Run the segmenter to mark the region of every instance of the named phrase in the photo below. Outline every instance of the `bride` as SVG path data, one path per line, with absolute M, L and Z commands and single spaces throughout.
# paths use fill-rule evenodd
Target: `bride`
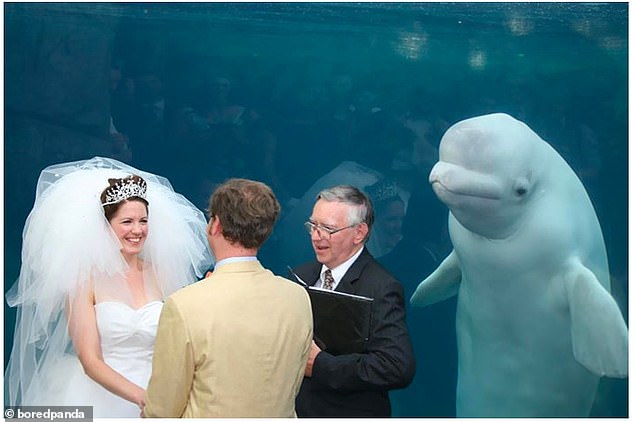
M 17 307 L 15 339 L 5 378 L 5 395 L 10 406 L 62 405 L 67 406 L 93 406 L 93 417 L 137 417 L 143 407 L 145 391 L 151 372 L 152 350 L 163 298 L 199 277 L 212 261 L 205 235 L 206 222 L 203 214 L 181 195 L 175 193 L 167 179 L 135 169 L 112 159 L 96 157 L 90 160 L 50 166 L 43 170 L 38 181 L 35 204 L 26 222 L 23 234 L 22 265 L 19 278 L 7 296 L 9 304 Z

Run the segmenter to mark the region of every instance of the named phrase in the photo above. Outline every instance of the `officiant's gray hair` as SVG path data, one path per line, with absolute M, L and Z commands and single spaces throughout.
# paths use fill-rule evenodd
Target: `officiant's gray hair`
M 320 191 L 316 198 L 318 200 L 322 199 L 327 202 L 341 202 L 352 206 L 350 212 L 348 219 L 349 225 L 364 223 L 368 226 L 368 234 L 366 238 L 369 237 L 374 220 L 374 213 L 372 203 L 367 195 L 357 188 L 351 185 L 339 185 Z

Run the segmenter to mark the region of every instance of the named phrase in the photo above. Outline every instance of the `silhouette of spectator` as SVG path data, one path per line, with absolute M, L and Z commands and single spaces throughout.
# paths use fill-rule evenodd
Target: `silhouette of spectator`
M 123 63 L 119 62 L 114 64 L 110 67 L 109 76 L 109 81 L 110 107 L 113 124 L 121 134 L 129 135 L 133 120 L 136 113 L 135 84 L 134 80 L 126 71 Z
M 164 93 L 164 86 L 162 78 L 157 71 L 149 68 L 138 73 L 135 79 L 136 89 L 136 96 L 138 111 L 134 118 L 134 130 L 131 136 L 134 146 L 140 147 L 145 151 L 155 151 L 160 150 L 163 146 L 164 140 L 166 105 L 166 101 Z
M 240 177 L 260 180 L 272 186 L 279 198 L 283 201 L 288 197 L 286 190 L 276 171 L 277 140 L 262 117 L 253 109 L 239 103 L 232 98 L 232 83 L 227 77 L 215 77 L 203 84 L 199 97 L 191 107 L 184 110 L 184 118 L 187 129 L 185 136 L 192 141 L 191 149 L 192 153 L 204 157 L 214 156 L 220 159 L 216 162 L 215 172 L 218 182 L 230 177 Z
M 129 136 L 128 136 L 131 120 L 134 114 L 134 83 L 131 78 L 124 78 L 121 64 L 114 64 L 110 67 L 109 76 L 110 119 L 109 135 L 112 147 L 112 157 L 124 162 L 131 162 L 132 158 L 132 152 L 129 146 Z
M 375 213 L 374 229 L 367 243 L 367 247 L 375 258 L 379 258 L 387 254 L 394 249 L 403 238 L 402 227 L 406 211 L 404 196 L 404 192 L 400 189 L 395 181 L 383 179 L 366 188 L 366 192 L 372 201 Z
M 412 138 L 410 143 L 403 142 L 401 148 L 394 155 L 391 174 L 405 190 L 411 193 L 402 225 L 403 237 L 390 252 L 377 260 L 396 276 L 403 286 L 406 299 L 407 319 L 418 364 L 416 376 L 409 388 L 391 392 L 395 417 L 450 417 L 455 416 L 455 383 L 457 371 L 456 339 L 454 333 L 456 300 L 452 299 L 424 309 L 418 308 L 412 309 L 409 305 L 409 299 L 420 282 L 431 273 L 451 250 L 447 227 L 448 210 L 436 197 L 428 181 L 429 172 L 438 159 L 437 147 L 446 127 L 438 114 L 430 110 L 425 117 L 418 108 L 400 118 L 403 139 L 408 132 Z

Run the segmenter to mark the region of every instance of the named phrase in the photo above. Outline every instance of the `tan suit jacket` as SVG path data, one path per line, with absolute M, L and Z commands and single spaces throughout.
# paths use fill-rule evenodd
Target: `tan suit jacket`
M 305 289 L 286 279 L 276 276 L 256 261 L 228 263 L 219 267 L 206 279 L 182 289 L 167 298 L 161 314 L 155 345 L 151 378 L 148 386 L 144 416 L 149 417 L 295 417 L 295 401 L 303 376 L 312 339 L 313 324 L 310 300 Z

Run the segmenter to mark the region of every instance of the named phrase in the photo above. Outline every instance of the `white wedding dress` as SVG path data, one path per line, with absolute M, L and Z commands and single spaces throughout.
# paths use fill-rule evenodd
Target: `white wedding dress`
M 149 381 L 154 343 L 160 313 L 163 305 L 162 301 L 153 301 L 136 310 L 124 303 L 106 301 L 95 304 L 96 318 L 101 340 L 101 345 L 104 361 L 111 367 L 129 380 L 145 389 Z M 50 381 L 40 394 L 42 394 L 40 403 L 50 405 L 79 406 L 93 406 L 93 417 L 102 418 L 106 417 L 129 418 L 140 417 L 140 410 L 138 406 L 111 393 L 86 376 L 76 355 L 66 354 L 58 364 L 51 368 Z
M 148 385 L 155 336 L 162 304 L 160 299 L 201 278 L 213 262 L 205 234 L 207 225 L 204 214 L 183 196 L 175 192 L 167 179 L 107 158 L 95 157 L 89 160 L 52 165 L 43 170 L 38 180 L 34 205 L 26 221 L 23 233 L 20 276 L 7 295 L 7 303 L 17 310 L 13 344 L 4 379 L 5 405 L 14 406 L 80 405 L 94 406 L 94 417 L 139 417 L 140 408 L 109 392 L 86 376 L 71 342 L 68 321 L 74 315 L 80 322 L 84 316 L 72 313 L 90 311 L 84 307 L 73 308 L 74 301 L 89 293 L 96 299 L 95 314 L 104 361 L 125 377 L 143 388 Z M 105 217 L 100 197 L 110 178 L 123 178 L 133 174 L 141 176 L 147 183 L 146 199 L 149 203 L 148 235 L 139 258 L 143 263 L 145 295 L 153 301 L 138 309 L 129 308 L 134 296 L 125 278 L 129 268 L 121 252 L 121 243 Z

